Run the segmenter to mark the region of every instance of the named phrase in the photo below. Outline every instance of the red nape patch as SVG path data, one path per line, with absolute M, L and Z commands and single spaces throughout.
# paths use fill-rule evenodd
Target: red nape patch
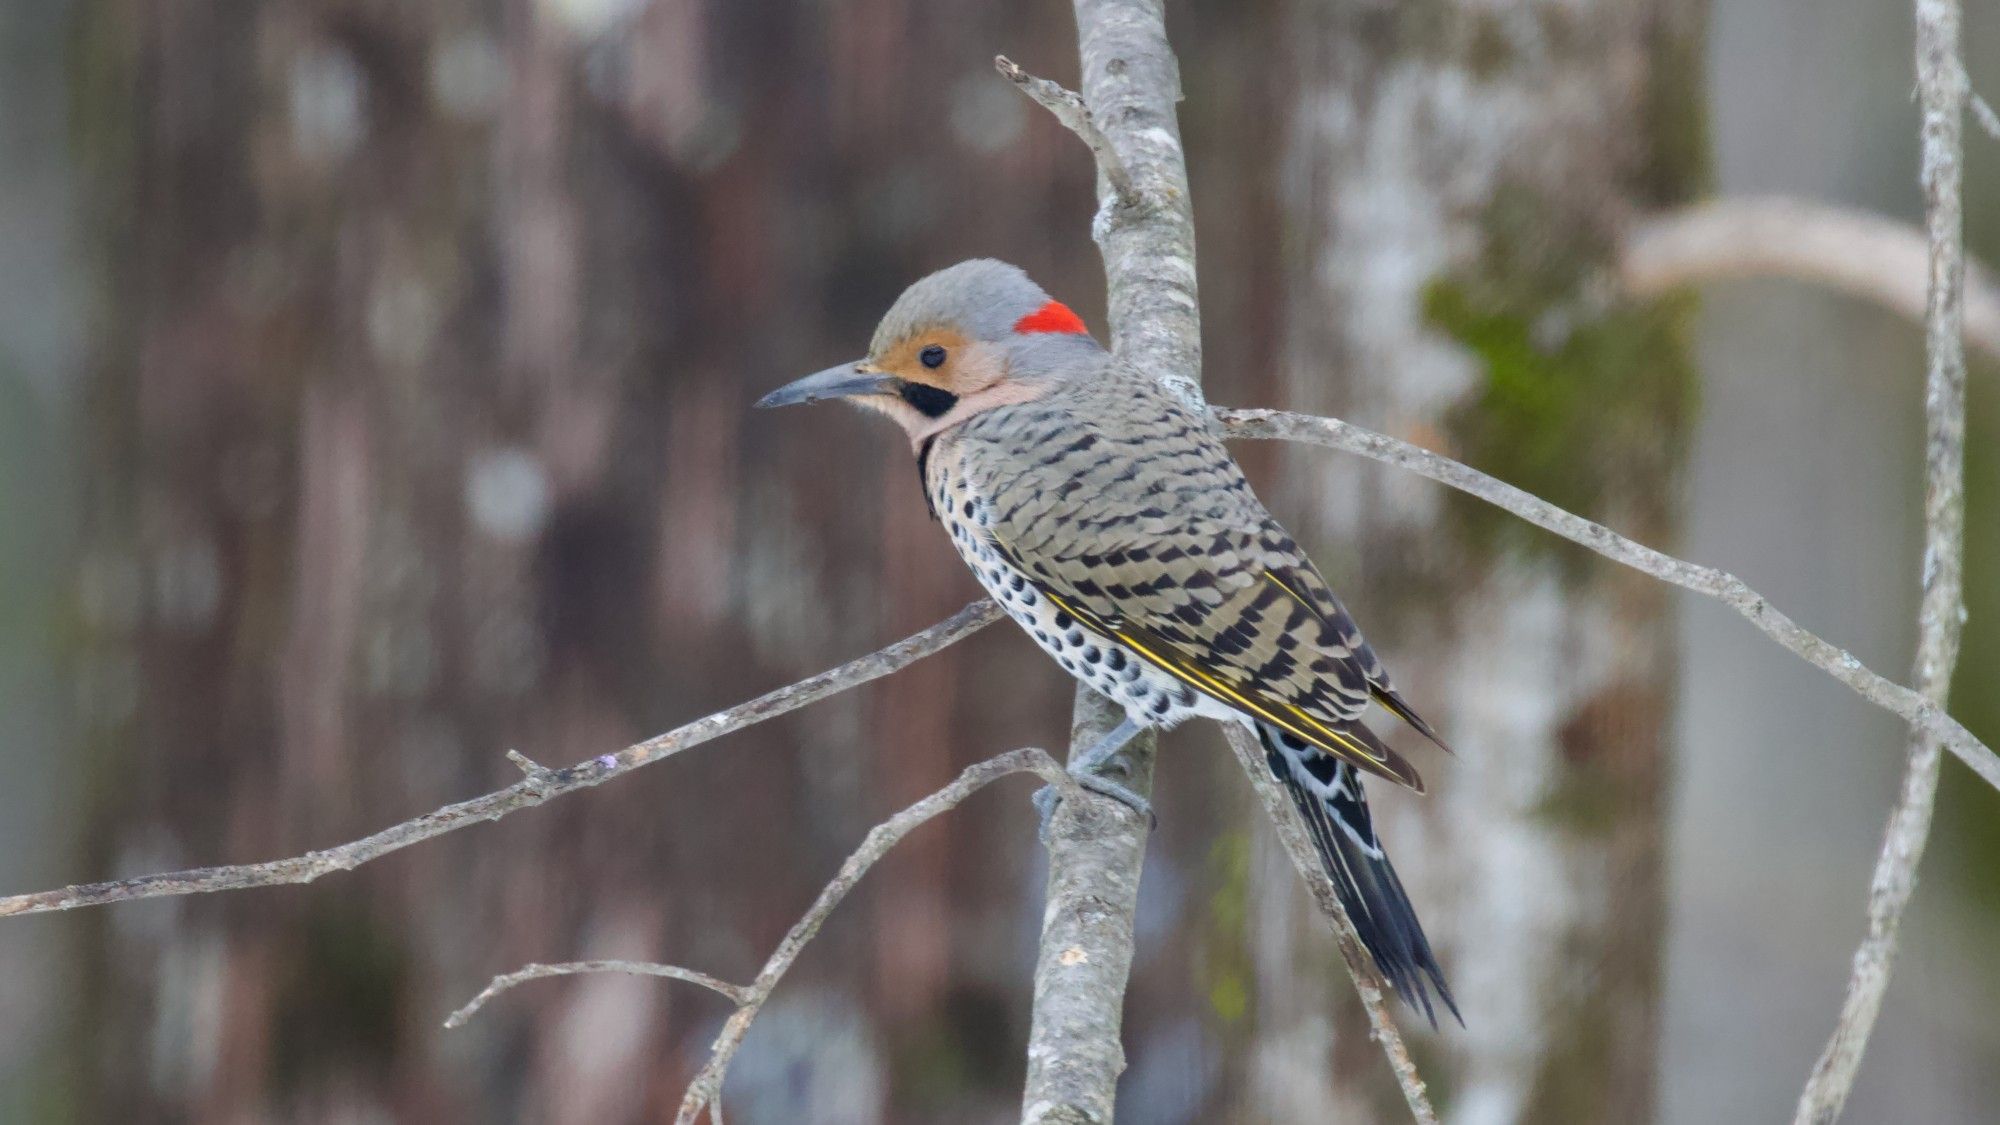
M 1088 334 L 1087 326 L 1078 315 L 1060 302 L 1051 300 L 1032 313 L 1018 320 L 1014 326 L 1015 333 L 1041 333 Z

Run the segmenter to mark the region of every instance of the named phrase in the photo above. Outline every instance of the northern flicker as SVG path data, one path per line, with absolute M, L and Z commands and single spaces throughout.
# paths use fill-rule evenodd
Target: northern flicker
M 1257 732 L 1274 776 L 1286 787 L 1372 959 L 1399 995 L 1435 1022 L 1429 990 L 1458 1012 L 1412 906 L 1374 833 L 1360 771 L 1423 791 L 1418 772 L 1363 724 L 1371 702 L 1443 747 L 1438 735 L 1406 701 L 1319 572 L 1261 504 L 1207 418 L 1098 345 L 1080 319 L 1011 264 L 975 259 L 935 273 L 910 286 L 881 320 L 866 357 L 796 381 L 760 399 L 763 408 L 840 398 L 889 416 L 908 434 L 930 509 L 980 583 L 1059 665 L 1125 710 L 1125 722 L 1071 764 L 1082 782 L 1142 808 L 1145 803 L 1105 774 L 1126 742 L 1142 728 L 1168 729 L 1195 715 L 1242 724 Z

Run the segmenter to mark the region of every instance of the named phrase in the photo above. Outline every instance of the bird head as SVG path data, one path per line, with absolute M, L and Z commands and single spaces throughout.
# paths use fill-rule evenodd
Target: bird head
M 1017 267 L 992 259 L 965 261 L 920 279 L 903 292 L 878 325 L 867 356 L 795 381 L 764 396 L 756 406 L 773 407 L 840 398 L 891 417 L 907 432 L 914 448 L 936 434 L 988 409 L 1038 398 L 1071 374 L 1092 369 L 1089 357 L 1104 355 L 1077 314 L 1053 299 Z

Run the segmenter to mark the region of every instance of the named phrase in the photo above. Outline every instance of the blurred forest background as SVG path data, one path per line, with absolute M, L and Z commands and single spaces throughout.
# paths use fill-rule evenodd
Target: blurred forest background
M 854 354 L 904 283 L 968 255 L 1008 257 L 1102 327 L 1088 157 L 991 71 L 996 51 L 1073 85 L 1076 47 L 1067 3 L 780 0 L 13 0 L 0 10 L 0 890 L 302 853 L 512 781 L 509 747 L 551 764 L 593 756 L 901 638 L 978 594 L 927 519 L 901 440 L 851 411 L 750 414 L 763 389 Z M 1438 448 L 1684 556 L 1731 569 L 1819 633 L 1901 679 L 1914 635 L 1922 435 L 1920 333 L 1891 314 L 1791 282 L 1737 282 L 1635 304 L 1606 289 L 1620 222 L 1705 196 L 1780 192 L 1918 218 L 1909 11 L 1862 0 L 1422 0 L 1179 0 L 1171 4 L 1201 255 L 1209 394 L 1216 402 L 1328 412 Z M 1904 743 L 1899 727 L 1714 604 L 1681 598 L 1369 463 L 1321 451 L 1244 445 L 1239 455 L 1461 756 L 1427 763 L 1434 798 L 1378 797 L 1388 841 L 1460 991 L 1469 1027 L 1414 1034 L 1453 1122 L 1784 1119 L 1836 1013 Z M 654 1120 L 678 1099 L 725 1011 L 698 989 L 623 977 L 537 983 L 448 1034 L 437 1023 L 498 971 L 587 955 L 667 960 L 745 979 L 867 828 L 977 759 L 1065 735 L 1069 681 L 1004 626 L 884 681 L 556 805 L 441 839 L 316 885 L 0 922 L 0 1122 Z M 753 1031 L 726 1094 L 734 1122 L 1005 1121 L 1016 1113 L 1043 873 L 1024 783 L 981 796 L 890 857 L 834 917 Z M 1378 1120 L 1385 1082 L 1331 948 L 1214 731 L 1197 725 L 1167 740 L 1129 1004 L 1121 1117 L 1136 1122 Z M 2000 1103 L 2000 800 L 1947 761 L 1938 834 L 1849 1120 L 1977 1122 Z M 1973 358 L 1967 632 L 1952 710 L 1990 743 L 2000 728 L 2000 369 Z M 2000 146 L 1968 129 L 1968 247 L 2000 259 Z M 2000 95 L 2000 17 L 1974 4 L 1967 33 L 1974 86 Z

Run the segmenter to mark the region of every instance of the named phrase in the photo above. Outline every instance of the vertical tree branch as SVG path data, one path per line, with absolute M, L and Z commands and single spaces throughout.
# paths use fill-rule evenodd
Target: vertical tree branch
M 1913 679 L 1917 691 L 1941 705 L 1947 696 L 1958 653 L 1963 611 L 1962 589 L 1965 372 L 1963 337 L 1962 125 L 1969 89 L 1960 51 L 1960 0 L 1916 0 L 1916 57 L 1921 108 L 1922 171 L 1929 255 L 1926 336 L 1927 489 L 1919 634 Z M 1796 1125 L 1828 1125 L 1840 1116 L 1877 1016 L 1892 967 L 1901 919 L 1912 893 L 1931 823 L 1941 758 L 1941 742 L 1925 732 L 1911 732 L 1909 763 L 1871 881 L 1867 935 L 1856 951 L 1840 1018 L 1800 1097 Z
M 1117 1080 L 1125 1065 L 1121 1035 L 1123 1000 L 1134 952 L 1134 921 L 1149 825 L 1146 817 L 1114 800 L 1078 789 L 1059 804 L 1045 835 L 1049 864 L 1044 920 L 1036 965 L 1022 1117 L 1024 1123 L 1108 1125 L 1112 1120 Z M 1071 757 L 1117 725 L 1123 714 L 1100 697 L 1080 687 L 1073 710 Z M 1150 793 L 1155 740 L 1148 734 L 1142 751 L 1127 749 L 1130 770 L 1123 783 L 1140 794 Z
M 1089 143 L 1098 160 L 1100 208 L 1092 229 L 1105 261 L 1110 338 L 1113 351 L 1199 405 L 1200 339 L 1194 263 L 1194 234 L 1176 108 L 1180 95 L 1178 66 L 1166 36 L 1163 0 L 1075 0 L 1083 78 L 1081 112 L 1058 116 Z M 1046 836 L 1050 866 L 1043 935 L 1038 957 L 1023 1109 L 1023 1122 L 1109 1122 L 1124 1061 L 1120 1037 L 1123 997 L 1131 963 L 1133 917 L 1149 826 L 1145 818 L 1094 795 L 1060 806 Z M 1071 755 L 1120 718 L 1114 706 L 1080 686 L 1076 703 Z M 1146 734 L 1127 747 L 1130 787 L 1149 794 L 1155 739 Z M 1000 60 L 1000 71 L 1019 83 L 1018 72 Z
M 1075 0 L 1084 73 L 1081 100 L 1000 58 L 999 71 L 1081 137 L 1098 160 L 1100 208 L 1092 228 L 1105 264 L 1112 349 L 1197 408 L 1204 408 L 1192 216 L 1176 109 L 1181 94 L 1177 61 L 1166 38 L 1162 0 Z M 1132 926 L 1147 827 L 1131 810 L 1094 796 L 1085 801 L 1066 801 L 1050 826 L 1048 899 L 1037 967 L 1023 1122 L 1110 1122 L 1124 1059 L 1119 1037 L 1122 1000 L 1132 957 Z M 1377 980 L 1287 801 L 1253 753 L 1243 762 L 1302 875 L 1333 922 L 1345 960 L 1415 1118 L 1422 1125 L 1436 1122 L 1421 1080 L 1386 1009 Z M 1072 755 L 1115 725 L 1120 716 L 1113 705 L 1079 687 L 1072 733 Z M 1135 791 L 1150 793 L 1154 740 L 1148 735 L 1128 749 Z

